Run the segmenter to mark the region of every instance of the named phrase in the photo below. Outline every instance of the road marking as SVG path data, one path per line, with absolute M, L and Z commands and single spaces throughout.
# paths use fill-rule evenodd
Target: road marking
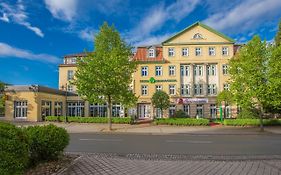
M 202 141 L 188 140 L 166 140 L 166 142 L 171 143 L 184 143 L 199 144 L 210 144 L 214 142 L 210 141 Z
M 124 140 L 120 139 L 90 139 L 84 138 L 82 139 L 78 139 L 81 141 L 95 141 L 108 142 L 120 142 Z

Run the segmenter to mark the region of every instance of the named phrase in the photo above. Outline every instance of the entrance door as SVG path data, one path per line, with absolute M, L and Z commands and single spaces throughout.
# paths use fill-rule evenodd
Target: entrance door
M 139 104 L 139 108 L 138 112 L 139 116 L 137 116 L 141 119 L 150 118 L 150 105 L 148 104 Z

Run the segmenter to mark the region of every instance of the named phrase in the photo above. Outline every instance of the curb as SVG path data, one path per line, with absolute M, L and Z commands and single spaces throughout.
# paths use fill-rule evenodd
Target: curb
M 76 164 L 77 161 L 81 158 L 82 158 L 82 155 L 77 154 L 80 156 L 76 158 L 69 164 L 69 165 L 61 169 L 57 172 L 52 174 L 53 175 L 61 175 L 66 172 L 69 168 L 75 164 Z M 68 154 L 70 153 L 65 153 Z M 76 153 L 71 153 L 74 154 Z

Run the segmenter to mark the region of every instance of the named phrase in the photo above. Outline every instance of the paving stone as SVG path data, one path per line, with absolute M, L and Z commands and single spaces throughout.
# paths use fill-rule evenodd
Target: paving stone
M 250 174 L 256 175 L 257 174 L 262 175 L 281 174 L 281 160 L 272 160 L 268 159 L 264 160 L 259 159 L 255 160 L 244 160 L 247 158 L 243 158 L 243 160 L 233 160 L 228 159 L 224 160 L 212 160 L 202 159 L 198 160 L 192 159 L 182 159 L 182 156 L 178 159 L 172 155 L 168 156 L 169 155 L 162 156 L 162 158 L 154 155 L 148 159 L 149 156 L 140 155 L 136 155 L 135 160 L 132 155 L 128 156 L 124 156 L 100 154 L 97 155 L 93 154 L 86 154 L 81 156 L 78 160 L 65 171 L 60 174 L 67 175 L 93 174 L 102 175 L 146 175 L 190 175 L 206 175 L 204 174 L 213 175 L 225 175 L 229 174 L 234 175 L 239 174 L 243 175 L 245 174 L 252 175 Z

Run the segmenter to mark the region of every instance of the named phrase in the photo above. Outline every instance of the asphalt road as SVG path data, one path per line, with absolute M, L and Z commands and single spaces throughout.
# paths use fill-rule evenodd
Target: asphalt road
M 70 134 L 71 139 L 69 145 L 66 150 L 68 152 L 97 153 L 109 153 L 128 154 L 132 153 L 149 154 L 177 154 L 200 155 L 281 155 L 281 135 L 266 134 L 260 135 L 191 135 L 185 134 L 167 135 L 121 134 L 108 134 L 86 133 L 78 133 L 76 134 Z

